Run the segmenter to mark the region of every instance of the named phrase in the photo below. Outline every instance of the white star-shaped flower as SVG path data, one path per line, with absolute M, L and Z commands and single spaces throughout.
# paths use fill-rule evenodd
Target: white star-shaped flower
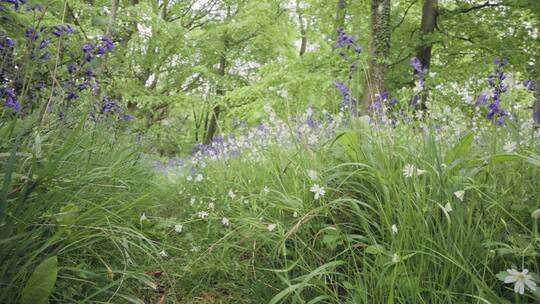
M 507 269 L 508 276 L 505 276 L 504 283 L 514 283 L 514 291 L 519 294 L 523 295 L 525 291 L 525 286 L 527 286 L 531 291 L 535 291 L 537 287 L 533 277 L 529 274 L 527 268 L 520 272 L 514 269 Z
M 310 188 L 310 192 L 313 192 L 315 200 L 319 200 L 320 198 L 321 197 L 325 195 L 325 191 L 324 187 L 320 187 L 317 183 Z

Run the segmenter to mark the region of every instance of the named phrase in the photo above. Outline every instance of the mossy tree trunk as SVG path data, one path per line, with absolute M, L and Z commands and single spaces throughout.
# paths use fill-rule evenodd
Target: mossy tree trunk
M 384 83 L 385 77 L 388 67 L 388 58 L 391 42 L 391 28 L 390 24 L 391 4 L 391 0 L 372 0 L 371 7 L 371 22 L 370 20 L 371 33 L 369 45 L 369 64 L 364 86 L 364 93 L 362 103 L 364 112 L 368 112 L 377 94 L 381 94 L 384 90 Z

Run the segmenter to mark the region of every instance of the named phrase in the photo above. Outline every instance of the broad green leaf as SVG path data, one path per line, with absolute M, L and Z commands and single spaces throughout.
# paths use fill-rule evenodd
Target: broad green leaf
M 458 143 L 447 152 L 445 160 L 447 164 L 450 164 L 455 161 L 455 160 L 464 158 L 469 152 L 472 146 L 473 141 L 474 137 L 472 133 L 469 133 L 463 137 Z
M 54 288 L 56 282 L 58 270 L 58 266 L 57 255 L 43 260 L 36 268 L 27 283 L 23 291 L 20 303 L 23 304 L 43 304 L 48 303 L 48 300 Z
M 354 160 L 358 159 L 357 158 L 358 153 L 358 149 L 360 146 L 360 144 L 358 136 L 355 132 L 349 131 L 351 132 L 344 132 L 340 134 L 337 135 L 336 140 L 345 150 L 348 155 Z

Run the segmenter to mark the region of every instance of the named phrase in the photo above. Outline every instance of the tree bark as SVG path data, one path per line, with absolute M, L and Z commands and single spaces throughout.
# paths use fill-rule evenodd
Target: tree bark
M 203 144 L 210 144 L 212 141 L 217 131 L 218 127 L 218 121 L 221 110 L 220 104 L 213 107 L 205 138 Z M 226 52 L 228 48 L 228 43 L 225 39 L 225 48 L 223 52 L 220 56 L 220 60 L 218 68 L 218 74 L 222 79 L 225 74 L 226 67 L 227 63 L 226 56 Z M 221 96 L 225 96 L 225 91 L 222 84 L 218 84 L 218 87 L 216 91 L 216 95 Z
M 364 91 L 362 104 L 364 112 L 369 110 L 377 94 L 384 92 L 384 82 L 386 73 L 388 68 L 387 59 L 390 50 L 391 36 L 390 18 L 391 6 L 390 0 L 372 0 L 371 7 L 371 22 L 370 20 L 371 33 L 369 45 L 369 64 L 364 86 Z
M 111 3 L 111 10 L 109 19 L 105 34 L 105 38 L 106 37 L 110 38 L 112 34 L 112 29 L 115 22 L 116 21 L 117 13 L 119 2 L 118 0 L 112 0 Z
M 307 47 L 307 39 L 306 26 L 304 22 L 303 15 L 300 6 L 299 0 L 297 0 L 296 3 L 296 7 L 298 18 L 299 25 L 300 29 L 301 43 L 300 47 L 299 54 L 300 57 L 304 55 L 306 51 Z
M 416 56 L 420 61 L 425 69 L 429 69 L 431 61 L 432 47 L 432 43 L 425 40 L 428 36 L 434 32 L 437 21 L 438 9 L 438 0 L 425 0 L 423 5 L 421 25 L 420 29 L 421 37 L 421 45 L 417 49 Z

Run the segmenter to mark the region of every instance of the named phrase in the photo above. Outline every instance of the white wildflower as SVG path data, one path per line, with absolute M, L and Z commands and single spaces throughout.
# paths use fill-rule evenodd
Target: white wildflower
M 203 180 L 203 176 L 201 174 L 197 174 L 196 178 L 195 179 L 196 182 L 199 182 Z
M 426 173 L 428 171 L 420 169 L 416 169 L 416 175 L 419 176 L 420 176 Z
M 142 222 L 148 220 L 148 219 L 145 214 L 146 213 L 142 213 L 142 215 L 140 217 L 140 222 Z
M 444 207 L 444 211 L 447 213 L 449 213 L 453 211 L 452 207 L 449 201 Z
M 186 177 L 187 181 L 192 181 L 193 179 L 194 178 L 190 175 L 189 175 Z
M 267 226 L 267 230 L 271 232 L 276 228 L 276 224 L 270 224 Z
M 228 193 L 228 196 L 232 199 L 234 200 L 236 196 L 236 195 L 231 188 Z
M 204 220 L 206 220 L 208 218 L 209 214 L 209 213 L 205 211 L 201 211 L 199 212 L 198 213 L 198 217 Z
M 324 187 L 320 187 L 317 183 L 310 188 L 310 192 L 313 192 L 315 200 L 317 200 L 321 197 L 325 195 L 325 191 Z
M 160 256 L 165 258 L 169 256 L 167 252 L 164 250 L 160 251 L 159 254 Z
M 178 234 L 182 233 L 183 229 L 183 225 L 178 224 L 174 226 L 175 230 L 176 233 Z
M 270 191 L 269 187 L 265 186 L 263 189 L 264 194 L 265 193 L 269 193 Z
M 420 176 L 426 173 L 428 171 L 417 168 L 416 167 L 416 166 L 412 164 L 406 164 L 403 170 L 403 175 L 408 178 L 409 178 L 415 175 L 418 176 Z
M 212 202 L 210 202 L 208 206 L 209 209 L 214 210 L 215 208 L 215 204 Z
M 299 217 L 298 216 L 298 212 L 296 211 L 294 211 L 293 216 L 295 218 Z
M 508 276 L 505 276 L 504 283 L 514 283 L 514 290 L 515 292 L 523 295 L 525 290 L 526 285 L 531 291 L 535 291 L 537 287 L 533 277 L 529 274 L 527 268 L 520 272 L 514 269 L 507 269 Z
M 221 222 L 222 224 L 223 225 L 228 227 L 230 224 L 230 220 L 228 219 L 229 218 L 223 217 Z
M 393 224 L 391 227 L 392 232 L 393 234 L 397 234 L 398 232 L 398 228 L 396 224 Z
M 310 179 L 312 180 L 316 180 L 318 178 L 318 174 L 317 171 L 313 170 L 307 170 L 307 174 Z
M 415 166 L 411 164 L 406 164 L 403 170 L 403 175 L 408 178 L 412 177 L 414 174 L 416 170 Z
M 508 153 L 512 153 L 513 152 L 517 149 L 517 145 L 516 142 L 510 141 L 509 142 L 505 142 L 507 143 L 503 146 L 503 150 Z
M 397 263 L 401 261 L 401 257 L 396 253 L 395 252 L 392 256 L 392 261 L 393 263 Z
M 195 203 L 195 199 L 196 201 L 195 197 L 191 197 L 190 201 L 190 205 L 194 205 Z
M 461 201 L 463 201 L 465 192 L 464 190 L 459 190 L 461 191 L 457 191 L 453 193 L 455 197 Z

